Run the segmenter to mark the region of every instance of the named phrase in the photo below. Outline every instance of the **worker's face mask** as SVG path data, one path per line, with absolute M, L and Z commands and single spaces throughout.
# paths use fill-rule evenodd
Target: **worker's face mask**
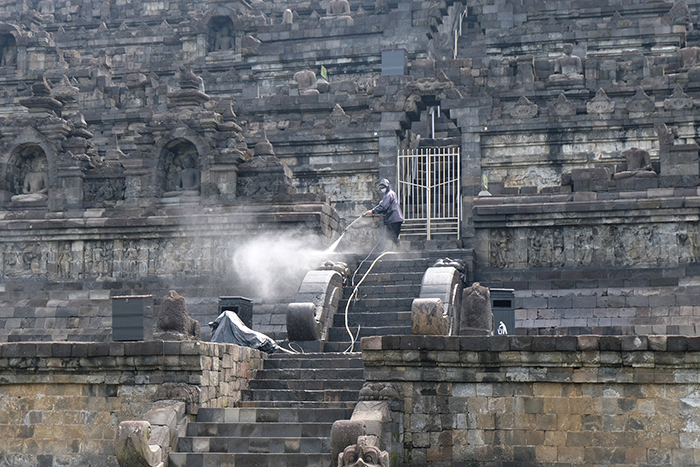
M 382 194 L 385 194 L 387 190 L 386 187 L 380 187 L 379 190 Z

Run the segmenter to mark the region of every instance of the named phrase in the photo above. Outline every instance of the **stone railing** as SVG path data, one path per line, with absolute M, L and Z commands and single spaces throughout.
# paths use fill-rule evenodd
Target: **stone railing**
M 50 462 L 46 465 L 70 465 L 87 464 L 117 467 L 115 442 L 119 424 L 123 421 L 148 419 L 147 413 L 158 406 L 153 403 L 162 400 L 179 400 L 185 403 L 184 412 L 189 416 L 195 415 L 200 407 L 232 407 L 239 403 L 253 371 L 262 367 L 263 356 L 259 351 L 234 345 L 197 342 L 144 341 L 140 342 L 74 343 L 66 342 L 0 344 L 0 391 L 4 395 L 0 402 L 0 428 L 5 434 L 0 441 L 0 465 L 3 461 L 11 465 L 34 465 L 38 462 Z
M 371 384 L 393 384 L 401 389 L 404 403 L 403 432 L 404 466 L 500 463 L 573 466 L 622 464 L 647 465 L 698 465 L 695 455 L 700 438 L 697 407 L 700 403 L 700 338 L 675 336 L 496 336 L 490 337 L 386 336 L 361 339 L 366 380 Z

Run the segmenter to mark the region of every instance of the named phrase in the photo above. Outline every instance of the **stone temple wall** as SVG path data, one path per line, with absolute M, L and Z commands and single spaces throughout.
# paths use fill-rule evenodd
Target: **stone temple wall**
M 193 417 L 202 407 L 232 407 L 241 400 L 241 391 L 246 388 L 254 370 L 262 368 L 263 357 L 259 351 L 234 345 L 190 342 L 149 341 L 145 342 L 39 343 L 0 343 L 0 387 L 4 396 L 0 399 L 0 426 L 4 432 L 0 444 L 0 464 L 28 467 L 67 465 L 71 466 L 86 465 L 117 467 L 115 440 L 119 423 L 128 420 L 139 420 L 160 400 L 180 400 L 186 403 L 186 416 Z
M 462 124 L 464 109 L 450 109 L 450 115 L 462 132 L 463 151 L 467 137 L 476 154 L 467 170 L 477 191 L 487 188 L 492 197 L 474 197 L 471 221 L 476 262 L 475 276 L 482 284 L 515 289 L 518 334 L 696 334 L 698 318 L 697 283 L 698 157 L 696 111 L 697 87 L 697 4 L 693 2 L 660 3 L 636 2 L 624 5 L 612 2 L 589 4 L 519 2 L 467 3 L 458 38 L 458 54 L 447 74 L 460 91 L 491 97 L 487 110 L 479 103 L 479 123 Z M 649 152 L 648 166 L 657 176 L 629 172 L 625 151 L 637 147 Z M 558 63 L 581 63 L 577 71 L 569 75 L 556 69 Z M 574 59 L 561 60 L 565 43 L 571 43 Z
M 367 381 L 400 388 L 404 407 L 403 422 L 404 466 L 447 466 L 473 463 L 503 467 L 511 465 L 559 466 L 620 465 L 699 465 L 697 418 L 698 384 L 697 372 L 698 338 L 677 336 L 498 336 L 489 337 L 386 336 L 363 338 L 362 347 Z
M 476 256 L 482 260 L 476 279 L 487 283 L 496 283 L 516 290 L 516 315 L 522 333 L 621 334 L 677 334 L 696 335 L 698 320 L 698 243 L 697 220 L 699 199 L 696 190 L 674 189 L 651 189 L 646 192 L 629 192 L 633 197 L 612 196 L 607 193 L 590 193 L 588 201 L 578 193 L 511 197 L 490 197 L 477 200 L 475 222 L 485 227 L 478 230 Z
M 149 293 L 158 301 L 173 288 L 188 299 L 189 311 L 204 327 L 217 313 L 218 296 L 242 295 L 255 301 L 254 328 L 283 339 L 285 303 L 292 298 L 305 271 L 265 272 L 277 276 L 260 292 L 262 264 L 254 272 L 237 270 L 230 258 L 247 242 L 260 237 L 299 237 L 312 254 L 301 263 L 308 269 L 315 267 L 316 255 L 339 229 L 377 201 L 375 185 L 380 169 L 391 173 L 391 163 L 379 156 L 381 111 L 373 109 L 372 90 L 381 74 L 381 50 L 403 42 L 411 55 L 425 56 L 425 42 L 412 40 L 412 27 L 422 36 L 438 24 L 446 5 L 352 2 L 353 19 L 325 19 L 326 1 L 294 5 L 265 2 L 75 2 L 45 0 L 0 5 L 0 208 L 3 226 L 0 296 L 0 341 L 101 340 L 111 336 L 110 296 Z M 295 73 L 311 69 L 320 75 L 319 63 L 327 68 L 330 82 L 311 95 L 294 78 Z M 392 129 L 385 136 L 385 151 L 395 158 L 396 134 Z M 295 9 L 292 24 L 282 24 L 283 12 L 289 5 Z M 45 192 L 24 185 L 31 177 Z
M 0 341 L 103 341 L 111 338 L 112 296 L 138 294 L 153 295 L 157 311 L 163 296 L 173 289 L 187 298 L 189 314 L 201 322 L 204 338 L 210 334 L 207 323 L 217 317 L 219 296 L 249 296 L 252 285 L 234 265 L 236 252 L 262 230 L 281 238 L 288 233 L 269 218 L 282 216 L 282 205 L 276 205 L 274 212 L 267 214 L 258 210 L 257 215 L 233 209 L 217 209 L 207 214 L 190 213 L 184 217 L 172 210 L 169 215 L 140 218 L 128 217 L 89 217 L 74 219 L 3 221 L 2 268 L 3 282 L 0 288 L 0 299 L 3 303 L 0 319 Z M 293 296 L 303 277 L 278 277 L 267 296 L 254 297 L 258 305 L 273 304 Z M 331 219 L 310 207 L 311 212 L 286 212 L 287 220 L 297 226 L 306 226 L 305 239 L 313 232 L 324 239 L 321 227 Z M 284 320 L 276 316 L 273 321 L 274 305 L 265 305 L 273 308 L 268 314 L 254 317 L 254 327 L 273 336 L 285 333 Z M 246 273 L 258 272 L 260 281 L 266 279 L 264 259 L 257 265 L 246 265 Z M 58 237 L 53 232 L 65 232 Z
M 696 26 L 700 9 L 697 2 L 604 1 L 579 6 L 569 2 L 507 1 L 430 2 L 350 1 L 350 17 L 328 17 L 327 2 L 75 2 L 45 0 L 0 5 L 0 209 L 8 220 L 67 221 L 41 237 L 42 245 L 7 244 L 4 266 L 6 330 L 42 317 L 28 310 L 16 313 L 11 294 L 22 300 L 49 286 L 56 297 L 41 295 L 50 304 L 66 299 L 63 292 L 105 290 L 99 275 L 123 286 L 113 293 L 152 292 L 157 298 L 179 284 L 171 278 L 199 264 L 197 257 L 157 264 L 158 251 L 176 249 L 139 234 L 106 228 L 95 232 L 83 218 L 122 219 L 178 216 L 166 208 L 220 209 L 271 212 L 259 230 L 295 224 L 267 205 L 317 205 L 318 225 L 299 219 L 302 228 L 322 233 L 321 244 L 379 200 L 374 183 L 385 176 L 395 183 L 397 150 L 447 142 L 461 146 L 461 236 L 414 245 L 474 249 L 476 279 L 492 287 L 513 287 L 523 299 L 518 321 L 522 332 L 546 332 L 553 327 L 572 327 L 571 317 L 580 313 L 574 332 L 624 330 L 693 331 L 696 311 L 678 297 L 695 285 L 695 200 L 700 179 L 695 108 L 699 95 L 700 35 Z M 594 312 L 556 299 L 565 289 L 602 297 L 621 287 L 636 287 L 624 296 L 673 296 L 668 315 L 646 317 L 653 305 L 611 302 Z M 206 322 L 219 295 L 246 293 L 234 285 L 189 294 L 197 316 Z M 17 201 L 31 175 L 46 174 L 46 199 Z M 283 333 L 279 301 L 265 306 L 265 331 Z M 383 52 L 393 50 L 406 59 L 395 75 L 383 69 Z M 649 153 L 642 170 L 626 158 L 633 147 Z M 97 267 L 89 259 L 112 249 L 116 263 Z M 16 224 L 11 235 L 31 238 L 30 224 Z M 530 307 L 529 296 L 546 298 L 546 308 Z M 111 243 L 125 234 L 138 247 Z M 183 174 L 189 174 L 192 190 L 183 189 Z M 12 283 L 19 267 L 25 286 Z M 267 143 L 265 153 L 254 151 L 259 143 Z M 93 316 L 104 325 L 105 310 Z M 66 257 L 77 260 L 67 273 Z M 486 187 L 493 197 L 478 196 Z M 36 259 L 35 247 L 47 256 Z M 77 307 L 93 308 L 89 300 Z

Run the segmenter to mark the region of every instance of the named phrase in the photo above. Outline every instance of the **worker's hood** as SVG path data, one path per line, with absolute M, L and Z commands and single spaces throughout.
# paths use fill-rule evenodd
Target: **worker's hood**
M 387 191 L 392 189 L 391 188 L 389 181 L 386 179 L 382 179 L 379 183 L 379 185 L 382 185 L 386 187 L 387 189 Z

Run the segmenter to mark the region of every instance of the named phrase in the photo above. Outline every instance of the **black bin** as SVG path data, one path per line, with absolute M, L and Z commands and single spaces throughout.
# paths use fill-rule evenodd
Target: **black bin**
M 247 327 L 252 329 L 253 303 L 251 299 L 238 296 L 219 296 L 219 315 L 224 311 L 234 311 Z
M 491 288 L 490 293 L 494 324 L 494 334 L 504 334 L 513 335 L 515 332 L 514 294 L 514 289 L 503 289 Z
M 153 299 L 151 295 L 143 295 L 139 296 L 118 296 L 112 297 L 112 339 L 115 341 L 130 341 L 149 340 L 153 338 Z

